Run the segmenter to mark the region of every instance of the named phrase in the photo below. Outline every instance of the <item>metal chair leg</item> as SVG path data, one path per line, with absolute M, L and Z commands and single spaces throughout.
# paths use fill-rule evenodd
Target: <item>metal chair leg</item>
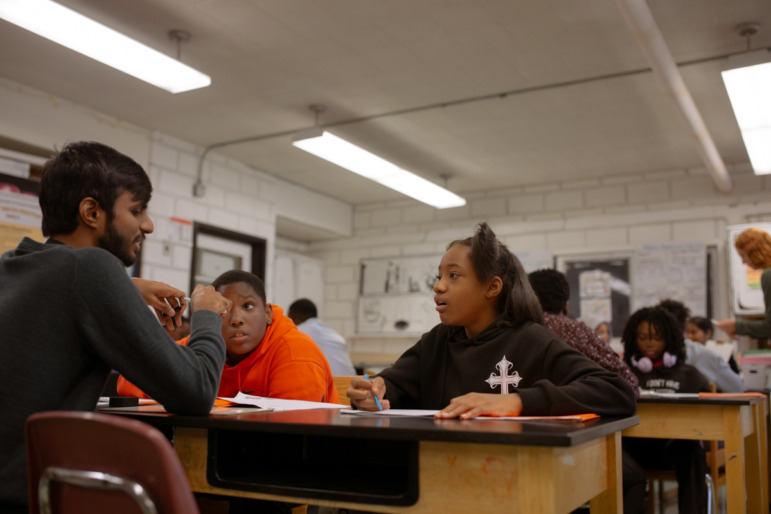
M 709 474 L 705 474 L 705 478 L 708 490 L 708 497 L 707 512 L 711 514 L 717 514 L 717 496 L 713 479 Z

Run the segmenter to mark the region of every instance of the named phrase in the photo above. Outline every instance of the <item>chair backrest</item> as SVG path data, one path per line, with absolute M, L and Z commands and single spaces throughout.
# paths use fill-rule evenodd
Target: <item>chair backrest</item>
M 334 376 L 333 379 L 336 388 L 338 392 L 338 400 L 340 404 L 346 405 L 350 405 L 350 401 L 346 394 L 347 389 L 351 383 L 352 380 L 356 375 L 352 376 Z
M 170 443 L 160 431 L 142 422 L 118 416 L 91 412 L 52 411 L 33 414 L 26 422 L 30 513 L 54 511 L 58 514 L 91 513 L 103 513 L 116 514 L 157 512 L 161 514 L 184 513 L 198 513 L 198 508 L 181 464 Z

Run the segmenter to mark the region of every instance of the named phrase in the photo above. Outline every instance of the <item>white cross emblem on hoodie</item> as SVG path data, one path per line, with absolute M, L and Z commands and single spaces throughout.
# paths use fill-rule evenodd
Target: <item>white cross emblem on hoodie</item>
M 516 369 L 511 376 L 507 372 L 513 367 L 513 363 L 509 362 L 504 355 L 502 359 L 496 366 L 500 373 L 500 376 L 497 376 L 492 372 L 486 382 L 490 384 L 491 390 L 500 385 L 501 387 L 501 394 L 509 394 L 509 384 L 512 384 L 515 389 L 522 378 Z

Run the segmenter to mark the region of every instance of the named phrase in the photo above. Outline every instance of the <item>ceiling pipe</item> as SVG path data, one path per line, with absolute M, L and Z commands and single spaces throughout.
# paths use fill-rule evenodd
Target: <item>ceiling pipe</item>
M 688 123 L 699 145 L 699 152 L 703 161 L 711 175 L 716 186 L 723 193 L 731 192 L 733 185 L 724 163 L 704 122 L 680 74 L 676 64 L 645 0 L 615 0 L 652 69 L 673 97 Z

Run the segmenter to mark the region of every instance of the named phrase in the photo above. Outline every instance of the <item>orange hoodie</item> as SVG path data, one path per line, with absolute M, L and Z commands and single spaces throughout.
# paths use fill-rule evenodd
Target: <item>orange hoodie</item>
M 239 392 L 266 397 L 334 403 L 338 403 L 338 396 L 329 365 L 321 350 L 311 338 L 299 330 L 289 318 L 283 315 L 281 307 L 272 304 L 273 319 L 260 343 L 251 354 L 234 366 L 225 363 L 217 396 L 233 397 Z M 118 393 L 123 396 L 136 396 L 147 398 L 145 394 L 121 376 L 118 381 Z M 186 346 L 189 337 L 176 342 Z

